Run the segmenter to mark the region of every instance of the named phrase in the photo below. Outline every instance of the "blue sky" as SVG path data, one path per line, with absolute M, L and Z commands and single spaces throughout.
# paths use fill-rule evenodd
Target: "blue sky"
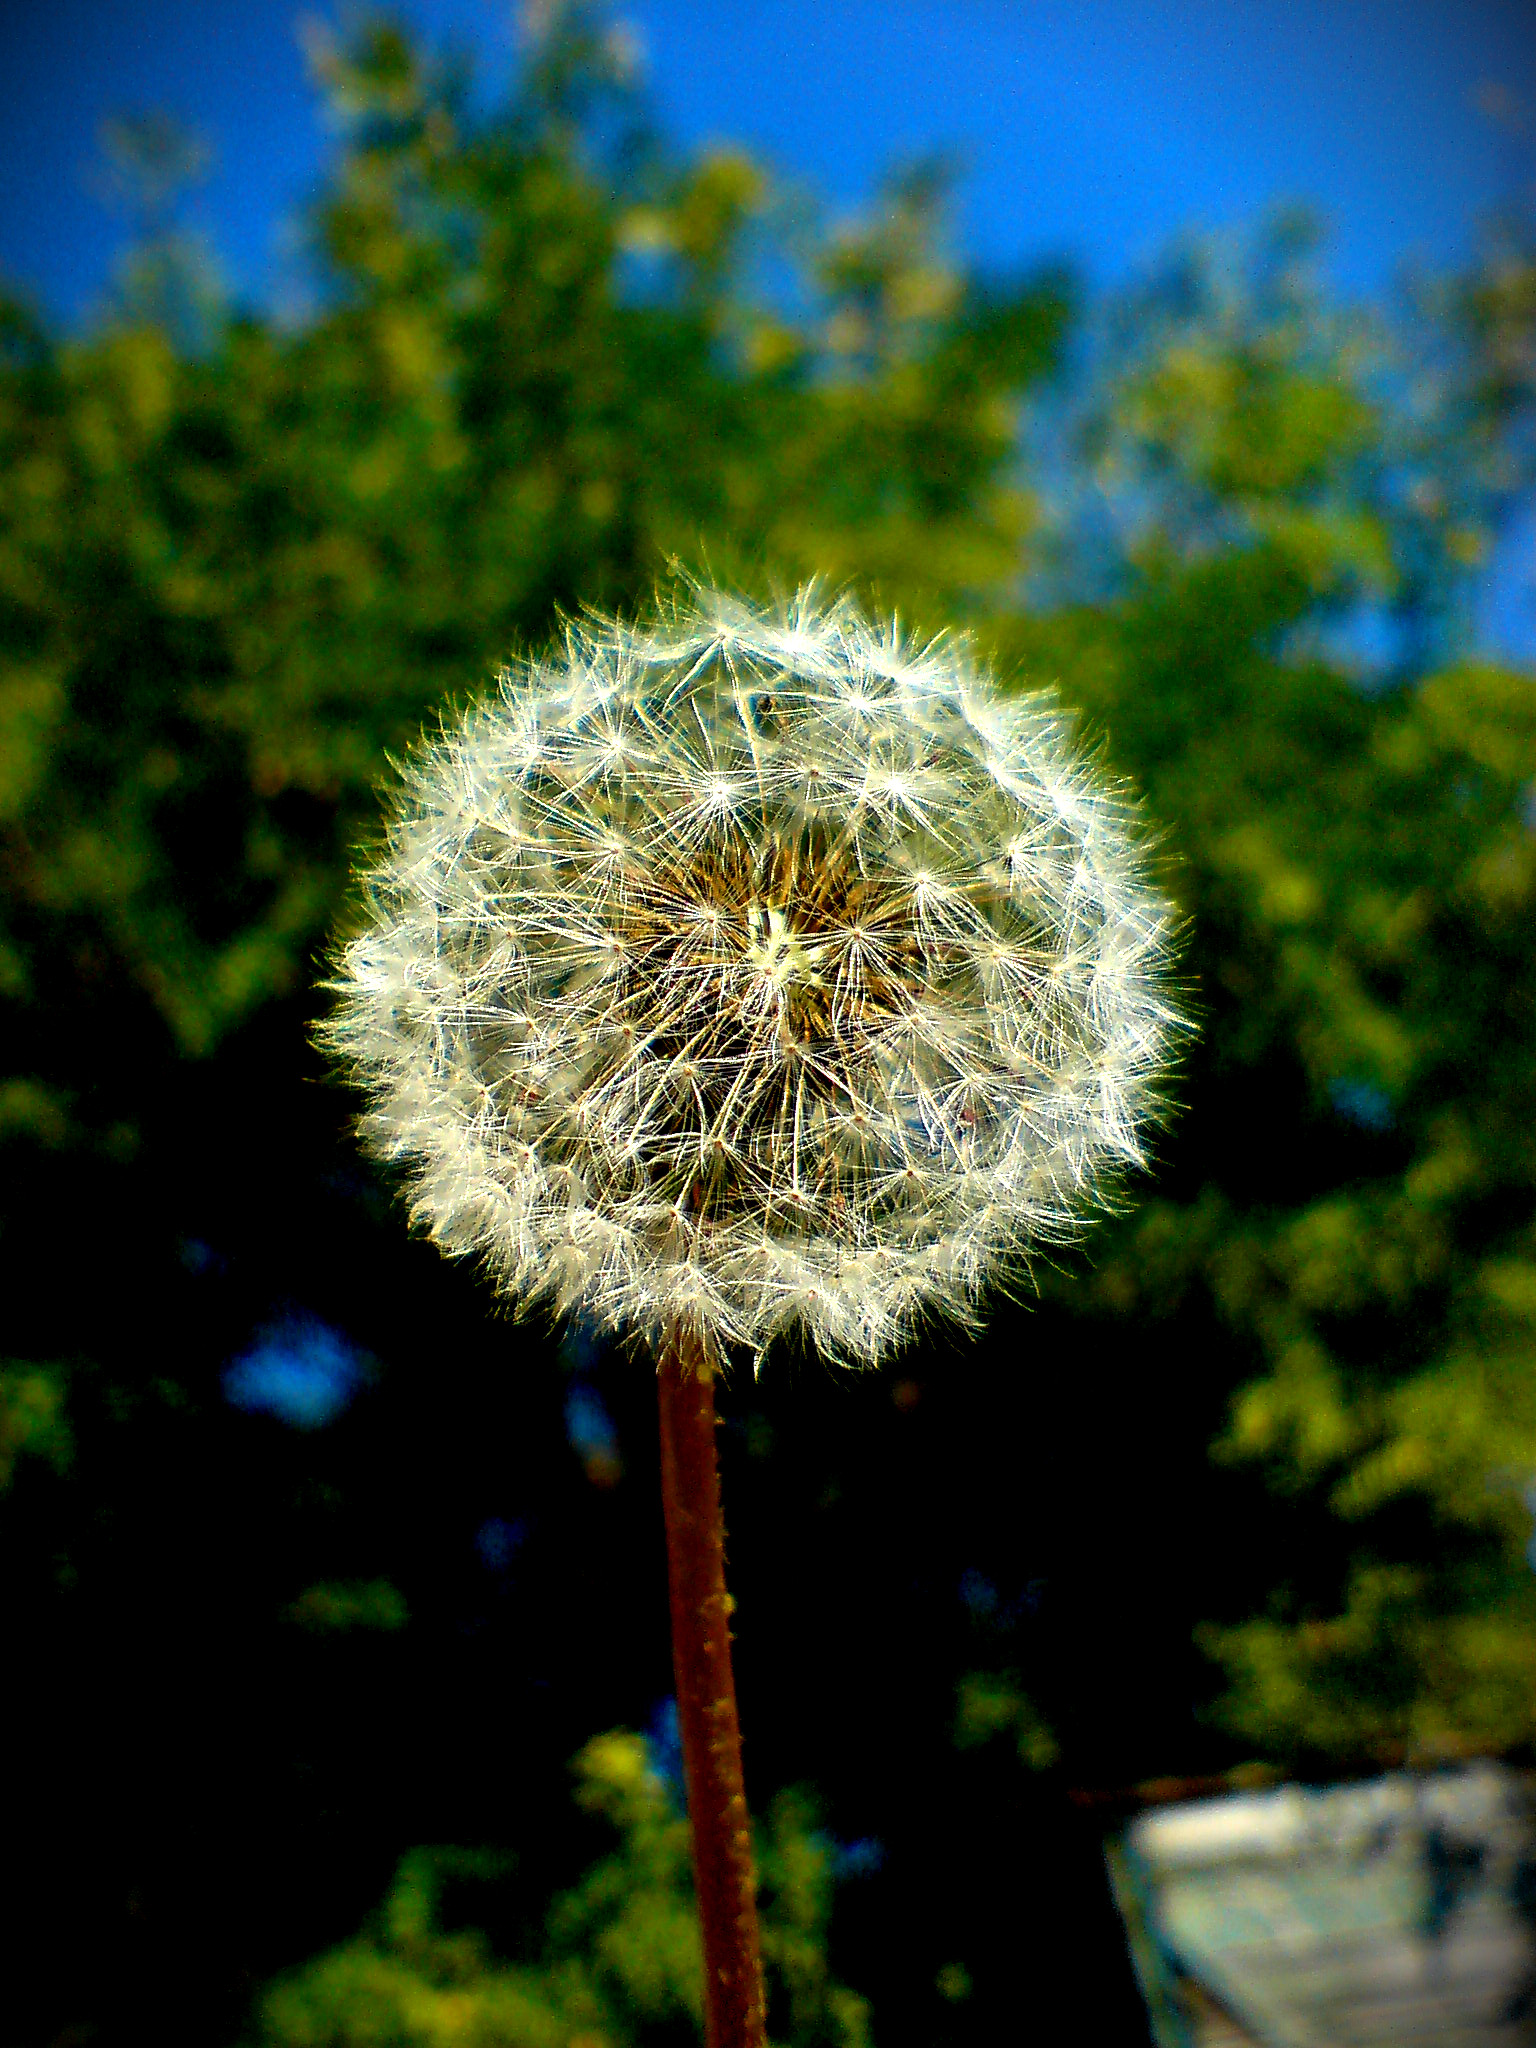
M 251 1413 L 267 1414 L 305 1431 L 323 1427 L 341 1416 L 370 1376 L 370 1362 L 338 1332 L 308 1314 L 288 1315 L 261 1330 L 250 1347 L 228 1366 L 224 1376 L 224 1394 L 232 1406 Z
M 633 31 L 662 131 L 685 150 L 725 138 L 745 145 L 841 213 L 864 205 L 892 162 L 939 150 L 958 160 L 960 252 L 983 267 L 1008 270 L 1066 256 L 1094 287 L 1120 283 L 1185 228 L 1241 226 L 1281 201 L 1310 201 L 1330 224 L 1330 275 L 1349 294 L 1381 294 L 1406 261 L 1452 266 L 1469 255 L 1480 216 L 1536 186 L 1536 7 L 1531 0 L 757 0 L 620 0 L 613 13 Z M 236 297 L 277 306 L 304 303 L 293 220 L 318 191 L 332 143 L 309 85 L 299 31 L 305 17 L 337 18 L 333 0 L 0 0 L 0 276 L 67 326 L 87 319 L 105 295 L 126 229 L 100 199 L 99 128 L 113 114 L 163 108 L 189 124 L 212 149 L 212 171 L 189 209 Z M 515 55 L 513 0 L 397 0 L 397 11 L 435 41 L 451 38 L 477 52 L 486 82 L 505 76 Z M 1486 636 L 1536 659 L 1536 615 L 1527 581 L 1536 543 L 1536 510 L 1503 550 L 1482 609 Z
M 1334 226 L 1333 275 L 1351 292 L 1378 291 L 1405 257 L 1450 263 L 1466 253 L 1478 214 L 1536 176 L 1536 17 L 1529 0 L 968 0 L 631 0 L 616 11 L 636 32 L 664 130 L 685 146 L 725 137 L 745 142 L 840 210 L 858 205 L 893 158 L 936 149 L 954 151 L 968 171 L 960 194 L 962 247 L 978 262 L 1004 268 L 1067 254 L 1098 284 L 1120 279 L 1184 226 L 1242 223 L 1280 199 L 1312 200 Z M 330 144 L 309 89 L 297 32 L 301 17 L 333 9 L 267 0 L 0 0 L 0 272 L 66 322 L 86 314 L 105 288 L 123 229 L 92 192 L 99 124 L 115 112 L 163 107 L 192 124 L 213 148 L 213 171 L 193 210 L 239 296 L 272 300 L 280 291 L 290 217 L 316 189 Z M 503 0 L 406 0 L 400 12 L 435 36 L 452 35 L 480 49 L 492 75 L 510 63 L 512 7 Z

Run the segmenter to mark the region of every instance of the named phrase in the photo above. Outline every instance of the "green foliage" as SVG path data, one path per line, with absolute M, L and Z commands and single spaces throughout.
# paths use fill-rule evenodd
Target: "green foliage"
M 58 1367 L 12 1362 L 0 1363 L 0 1492 L 10 1485 L 19 1459 L 25 1456 L 41 1459 L 58 1471 L 66 1469 L 71 1459 L 72 1439 L 66 1414 L 64 1376 Z
M 1293 647 L 1327 645 L 1315 629 L 1364 596 L 1384 608 L 1411 664 L 1455 640 L 1447 631 L 1471 572 L 1485 565 L 1504 517 L 1531 472 L 1530 244 L 1514 221 L 1494 233 L 1474 274 L 1451 287 L 1418 285 L 1395 320 L 1381 311 L 1339 306 L 1318 277 L 1319 229 L 1308 213 L 1293 210 L 1247 238 L 1192 237 L 1109 311 L 1104 364 L 1083 415 L 1079 455 L 1096 491 L 1117 509 L 1120 543 L 1133 563 L 1210 562 L 1229 549 L 1255 550 L 1286 575 L 1299 602 L 1286 624 Z
M 177 355 L 163 330 L 132 317 L 82 345 L 41 350 L 0 385 L 0 460 L 9 481 L 0 528 L 0 816 L 13 856 L 3 980 L 33 1016 L 69 1000 L 76 977 L 57 955 L 83 948 L 144 993 L 182 1053 L 202 1056 L 261 1005 L 299 985 L 336 909 L 348 847 L 368 828 L 384 749 L 412 738 L 449 689 L 479 683 L 516 639 L 544 634 L 557 604 L 635 599 L 676 551 L 843 574 L 856 570 L 952 600 L 1009 574 L 1025 502 L 996 476 L 1008 448 L 1009 397 L 1049 362 L 1064 304 L 1050 284 L 983 308 L 932 250 L 937 190 L 901 187 L 891 225 L 802 253 L 818 317 L 793 328 L 735 293 L 736 248 L 763 180 L 735 156 L 651 177 L 618 205 L 528 101 L 471 126 L 455 83 L 391 28 L 318 49 L 319 72 L 350 145 L 314 229 L 329 270 L 324 308 L 297 332 L 239 320 L 197 356 Z M 656 289 L 625 294 L 617 265 L 638 240 L 672 257 Z M 855 300 L 863 310 L 857 350 L 842 340 Z
M 635 603 L 676 555 L 753 590 L 818 570 L 929 624 L 968 623 L 1007 672 L 1059 687 L 1146 795 L 1188 923 L 1189 994 L 1203 1021 L 1154 1183 L 1069 1278 L 1046 1271 L 1025 1354 L 904 1365 L 927 1454 L 880 1494 L 869 1457 L 804 1496 L 875 1504 L 858 1532 L 814 1509 L 832 1595 L 854 1571 L 864 1601 L 902 1547 L 997 1517 L 998 1582 L 1032 1579 L 1030 1511 L 1075 1542 L 1115 1523 L 1101 1474 L 1118 1470 L 1151 1550 L 1183 1518 L 1182 1582 L 1143 1600 L 1135 1554 L 1093 1568 L 1180 1640 L 1197 1618 L 1234 1743 L 1327 1765 L 1536 1742 L 1536 1577 L 1528 1560 L 1536 1459 L 1536 683 L 1471 647 L 1465 603 L 1536 463 L 1531 226 L 1506 220 L 1464 275 L 1418 281 L 1394 310 L 1342 309 L 1321 280 L 1313 231 L 1289 220 L 1237 247 L 1195 242 L 1106 310 L 1086 381 L 1059 378 L 1075 295 L 1059 274 L 983 288 L 952 259 L 941 169 L 899 173 L 862 219 L 829 228 L 735 148 L 679 164 L 659 152 L 602 17 L 552 9 L 565 23 L 490 111 L 402 28 L 376 24 L 313 48 L 341 153 L 311 227 L 314 297 L 301 318 L 230 313 L 177 233 L 168 184 L 196 162 L 169 130 L 144 132 L 143 245 L 110 319 L 68 341 L 0 303 L 0 1155 L 0 1270 L 17 1358 L 0 1372 L 0 1459 L 19 1644 L 59 1685 L 32 1725 L 81 1700 L 90 1731 L 42 1782 L 90 1804 L 143 1772 L 97 1711 L 101 1668 L 163 1672 L 228 1631 L 226 1701 L 247 1699 L 258 1666 L 301 1695 L 309 1656 L 361 1674 L 353 1726 L 371 1725 L 378 1672 L 429 1671 L 479 1637 L 444 1594 L 446 1549 L 374 1556 L 355 1528 L 408 1527 L 433 1417 L 495 1385 L 500 1447 L 558 1432 L 558 1402 L 483 1324 L 468 1282 L 409 1266 L 306 1063 L 313 981 L 385 758 L 571 608 Z M 490 1870 L 415 1852 L 378 1924 L 273 1992 L 274 2041 L 630 2038 L 692 2024 L 686 1874 L 678 1822 L 619 1738 L 582 1780 L 621 1846 L 557 1904 L 528 1955 L 445 1925 L 453 1887 Z M 1018 1752 L 1037 1791 L 1125 1780 L 1124 1755 L 1082 1725 L 1195 1744 L 1187 1673 L 1124 1668 L 1097 1723 L 1065 1658 L 996 1645 L 998 1670 L 913 1623 L 911 1656 L 976 1774 Z M 333 1492 L 326 1431 L 296 1442 L 219 1403 L 218 1372 L 290 1292 L 380 1355 L 391 1423 Z M 781 2038 L 857 2040 L 862 2020 L 824 1978 L 827 1861 L 804 1814 L 782 1806 L 763 1850 Z M 1004 1368 L 1072 1422 L 1021 1480 L 966 1404 Z M 353 1742 L 299 1731 L 290 1816 L 389 1808 L 347 1776 Z M 921 1995 L 981 2015 L 988 1975 L 961 1939 L 922 1961 Z M 248 1533 L 264 1513 L 294 1553 L 191 1576 L 205 1527 Z M 595 1598 L 571 1521 L 538 1557 L 550 1601 Z M 1169 1501 L 1158 1459 L 1220 1424 L 1217 1464 Z M 765 1653 L 756 1684 L 797 1711 L 811 1680 L 789 1651 Z M 773 1544 L 787 1519 L 784 1432 L 761 1457 Z M 581 1528 L 625 1511 L 625 1482 L 581 1493 Z M 125 1870 L 161 1830 L 128 1813 L 118 1849 Z M 967 1463 L 998 1452 L 997 1500 L 978 1504 Z M 878 1704 L 860 1698 L 836 1735 L 859 1744 Z M 551 1490 L 589 1482 L 540 1448 Z M 228 1513 L 206 1471 L 250 1480 Z M 31 1853 L 70 1835 L 49 1804 Z M 438 1450 L 438 1482 L 482 1446 Z M 1133 1391 L 1148 1442 L 1121 1441 Z M 464 1514 L 503 1511 L 487 1480 Z M 39 2041 L 78 2017 L 48 2005 Z
M 692 1893 L 687 1825 L 638 1737 L 616 1730 L 589 1743 L 576 1760 L 577 1802 L 616 1832 L 619 1844 L 550 1904 L 531 1956 L 511 1961 L 474 1925 L 443 1929 L 442 1894 L 450 1880 L 464 1899 L 480 1883 L 505 1876 L 509 1860 L 489 1852 L 418 1848 L 402 1859 L 393 1887 L 370 1930 L 273 1985 L 263 2000 L 260 2039 L 275 2048 L 447 2048 L 494 2042 L 498 2048 L 610 2048 L 696 2036 L 702 2024 L 701 1954 Z M 773 2039 L 797 2048 L 865 2048 L 869 2038 L 865 2002 L 829 1977 L 825 1952 L 832 1883 L 830 1850 L 802 1796 L 787 1793 L 771 1805 L 760 1848 L 763 1886 L 763 1944 Z
M 957 1690 L 954 1740 L 958 1749 L 972 1749 L 1004 1735 L 1014 1740 L 1020 1760 L 1031 1770 L 1048 1769 L 1059 1761 L 1061 1747 L 1034 1702 L 1012 1674 L 978 1671 L 965 1674 Z
M 286 1609 L 286 1618 L 302 1629 L 316 1633 L 329 1634 L 358 1630 L 393 1632 L 404 1627 L 409 1619 L 407 1603 L 398 1588 L 383 1578 L 364 1582 L 320 1582 L 306 1588 Z
M 1287 653 L 1278 638 L 1316 589 L 1310 542 L 1272 532 L 1233 559 L 1157 563 L 1122 605 L 1013 628 L 1011 639 L 1034 663 L 1069 675 L 1166 822 L 1210 1035 L 1193 1114 L 1208 1121 L 1196 1182 L 1147 1200 L 1095 1282 L 1102 1311 L 1176 1332 L 1199 1298 L 1248 1372 L 1218 1454 L 1257 1463 L 1293 1496 L 1321 1492 L 1359 1535 L 1336 1617 L 1299 1570 L 1270 1619 L 1206 1635 L 1238 1679 L 1229 1719 L 1251 1739 L 1339 1756 L 1401 1752 L 1403 1745 L 1511 1745 L 1536 1735 L 1536 1699 L 1521 1677 L 1536 1606 L 1524 1489 L 1536 1467 L 1533 1174 L 1528 1132 L 1536 1105 L 1536 990 L 1529 936 L 1536 923 L 1536 692 L 1528 675 L 1461 660 L 1387 693 L 1365 694 L 1339 668 Z

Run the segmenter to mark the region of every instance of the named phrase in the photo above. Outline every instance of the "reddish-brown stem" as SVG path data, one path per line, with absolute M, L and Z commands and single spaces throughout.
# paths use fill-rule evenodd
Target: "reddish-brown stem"
M 709 2048 L 764 2048 L 766 2034 L 751 1828 L 743 1781 L 739 1723 L 730 1650 L 730 1601 L 724 1578 L 724 1536 L 716 1452 L 713 1379 L 698 1342 L 672 1331 L 664 1342 L 658 1372 L 662 1484 L 666 1529 L 674 1668 L 698 1903 L 703 1937 L 706 2040 Z

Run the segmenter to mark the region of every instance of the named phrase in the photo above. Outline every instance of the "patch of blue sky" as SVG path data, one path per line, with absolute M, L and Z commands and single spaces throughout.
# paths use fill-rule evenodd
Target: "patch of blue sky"
M 595 1390 L 579 1380 L 568 1389 L 564 1410 L 564 1420 L 568 1441 L 582 1459 L 613 1458 L 618 1452 L 617 1432 L 606 1407 Z
M 312 1431 L 329 1425 L 345 1413 L 370 1376 L 370 1360 L 342 1334 L 312 1315 L 298 1313 L 282 1317 L 262 1328 L 249 1348 L 227 1366 L 223 1378 L 224 1397 L 230 1405 L 245 1412 L 271 1416 L 297 1430 Z
M 227 1259 L 203 1240 L 185 1237 L 178 1246 L 180 1260 L 185 1270 L 197 1277 L 219 1276 L 227 1270 Z
M 1037 1614 L 1045 1598 L 1048 1583 L 1042 1578 L 1033 1578 L 1014 1596 L 1005 1600 L 998 1587 L 979 1570 L 973 1567 L 963 1572 L 958 1583 L 958 1597 L 973 1621 L 992 1629 L 1007 1632 Z
M 997 1613 L 1000 1603 L 997 1587 L 976 1568 L 968 1568 L 961 1576 L 958 1587 L 960 1600 L 974 1619 L 988 1620 Z
M 1536 55 L 1526 0 L 1426 0 L 1407 10 L 1383 0 L 1332 8 L 1286 0 L 1230 0 L 1221 8 L 1130 0 L 1035 0 L 1026 8 L 1000 0 L 785 0 L 771 9 L 733 0 L 620 0 L 611 14 L 630 26 L 664 135 L 688 151 L 723 140 L 743 145 L 840 211 L 865 206 L 891 163 L 942 154 L 961 162 L 959 241 L 983 268 L 1011 269 L 1066 252 L 1098 283 L 1121 279 L 1184 227 L 1250 221 L 1278 200 L 1307 199 L 1338 227 L 1330 263 L 1349 290 L 1378 292 L 1410 253 L 1440 264 L 1466 258 L 1476 218 L 1529 180 Z M 308 78 L 295 10 L 223 0 L 162 0 L 152 11 L 124 0 L 54 0 L 49 7 L 6 9 L 0 48 L 0 266 L 69 320 L 99 301 L 126 232 L 94 196 L 90 161 L 101 122 L 125 109 L 164 108 L 207 138 L 213 165 L 193 209 L 238 297 L 272 303 L 292 265 L 294 212 L 313 201 L 335 149 Z M 483 92 L 492 91 L 516 59 L 506 0 L 400 0 L 399 15 L 434 42 L 454 41 L 477 56 Z
M 1526 498 L 1517 507 L 1498 538 L 1490 566 L 1480 583 L 1476 619 L 1476 635 L 1478 646 L 1527 666 L 1536 667 L 1536 500 Z
M 684 1804 L 685 1792 L 679 1711 L 675 1696 L 669 1696 L 659 1702 L 651 1716 L 644 1736 L 648 1764 L 667 1787 L 670 1794 L 679 1805 Z
M 1395 1110 L 1390 1095 L 1377 1084 L 1358 1078 L 1339 1077 L 1329 1084 L 1330 1101 L 1336 1114 L 1359 1129 L 1378 1135 L 1388 1132 L 1395 1123 Z
M 475 1534 L 475 1548 L 482 1562 L 488 1570 L 499 1573 L 507 1570 L 527 1539 L 528 1529 L 524 1519 L 490 1516 L 482 1522 Z
M 884 1844 L 876 1837 L 864 1837 L 845 1843 L 833 1842 L 833 1874 L 838 1880 L 855 1879 L 876 1874 L 883 1866 L 886 1854 Z

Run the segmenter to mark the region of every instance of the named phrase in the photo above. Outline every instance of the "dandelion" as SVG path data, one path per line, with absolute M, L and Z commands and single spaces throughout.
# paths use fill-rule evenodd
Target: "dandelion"
M 1175 1022 L 1165 985 L 1169 913 L 1149 883 L 1132 807 L 1081 754 L 1049 696 L 999 697 L 956 642 L 918 646 L 807 590 L 777 615 L 701 590 L 642 627 L 601 621 L 570 629 L 560 655 L 503 675 L 500 690 L 408 763 L 387 850 L 365 879 L 365 927 L 344 952 L 330 1037 L 372 1097 L 365 1138 L 408 1171 L 414 1216 L 446 1251 L 481 1255 L 502 1290 L 660 1341 L 684 1328 L 711 1361 L 799 1328 L 833 1358 L 872 1364 L 931 1310 L 971 1321 L 989 1283 L 1071 1236 L 1135 1160 Z
M 797 1332 L 834 1360 L 872 1365 L 934 1313 L 974 1324 L 988 1290 L 1075 1235 L 1136 1162 L 1180 1020 L 1169 993 L 1170 911 L 1151 883 L 1134 805 L 1084 753 L 1049 695 L 1000 695 L 959 639 L 918 642 L 809 587 L 773 610 L 692 585 L 640 624 L 594 619 L 569 626 L 559 652 L 503 673 L 498 690 L 406 763 L 385 850 L 364 877 L 362 928 L 341 955 L 326 1038 L 368 1093 L 365 1141 L 406 1173 L 414 1217 L 448 1253 L 479 1256 L 503 1293 L 638 1335 L 659 1359 L 675 1651 L 705 1937 L 711 2041 L 762 2039 L 745 1803 L 741 1795 L 713 1441 L 712 1371 L 733 1353 L 761 1362 L 775 1338 Z

